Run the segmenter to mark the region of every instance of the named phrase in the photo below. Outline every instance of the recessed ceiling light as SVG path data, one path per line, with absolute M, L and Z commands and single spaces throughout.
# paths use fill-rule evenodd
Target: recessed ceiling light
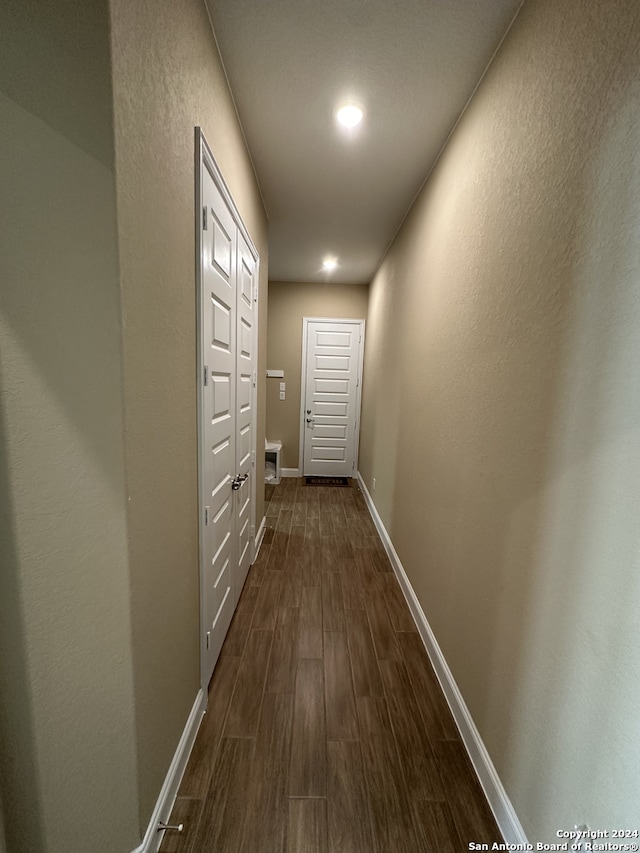
M 328 257 L 323 260 L 322 266 L 324 271 L 328 272 L 332 272 L 338 267 L 337 259 L 333 257 Z
M 335 119 L 343 126 L 350 129 L 355 127 L 362 121 L 364 113 L 363 109 L 355 103 L 346 103 L 339 106 L 335 112 Z

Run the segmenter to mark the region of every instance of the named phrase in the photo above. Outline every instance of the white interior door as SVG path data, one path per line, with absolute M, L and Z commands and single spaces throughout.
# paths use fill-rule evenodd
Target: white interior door
M 303 375 L 302 380 L 301 457 L 303 461 L 303 476 L 355 476 L 359 432 L 360 398 L 364 336 L 364 320 L 330 320 L 303 318 Z
M 201 153 L 200 196 L 202 218 L 200 232 L 200 364 L 201 388 L 199 396 L 200 425 L 199 429 L 200 481 L 201 680 L 204 687 L 208 684 L 225 637 L 253 557 L 255 518 L 255 325 L 257 286 L 257 257 L 243 234 L 230 198 L 203 141 Z
M 203 408 L 202 499 L 204 506 L 204 522 L 202 532 L 202 562 L 201 573 L 203 626 L 203 672 L 212 673 L 234 612 L 232 535 L 233 523 L 233 496 L 232 485 L 235 475 L 236 411 L 235 354 L 236 324 L 236 294 L 235 289 L 237 242 L 235 224 L 207 168 L 203 169 L 202 306 L 204 358 L 203 381 Z
M 243 235 L 238 232 L 237 265 L 237 348 L 236 371 L 237 375 L 236 418 L 236 458 L 235 533 L 236 541 L 234 571 L 234 597 L 236 606 L 253 557 L 252 549 L 255 532 L 253 513 L 255 489 L 255 390 L 256 378 L 255 327 L 256 321 L 257 263 Z

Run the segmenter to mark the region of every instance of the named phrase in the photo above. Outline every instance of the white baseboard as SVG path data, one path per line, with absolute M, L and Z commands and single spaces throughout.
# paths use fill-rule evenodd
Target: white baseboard
M 160 822 L 167 823 L 174 804 L 181 780 L 206 708 L 207 696 L 201 688 L 198 693 L 168 771 L 146 832 L 143 841 L 132 853 L 157 853 L 164 836 L 164 832 L 159 832 L 157 828 Z
M 281 468 L 281 477 L 288 478 L 296 478 L 301 476 L 300 473 L 299 468 Z
M 441 686 L 477 775 L 504 839 L 508 844 L 528 844 L 527 838 L 456 683 L 403 567 L 363 480 L 358 471 L 357 479 L 372 518 L 380 536 Z
M 263 517 L 256 536 L 254 542 L 254 556 L 253 563 L 257 560 L 260 548 L 265 534 L 266 528 L 266 517 Z

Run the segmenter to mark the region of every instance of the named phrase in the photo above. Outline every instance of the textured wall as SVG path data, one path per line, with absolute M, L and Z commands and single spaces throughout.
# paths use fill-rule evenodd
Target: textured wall
M 299 445 L 302 344 L 302 317 L 325 317 L 367 319 L 368 287 L 361 285 L 340 285 L 311 283 L 269 282 L 269 294 L 267 353 L 267 368 L 285 369 L 286 401 L 279 400 L 279 379 L 267 379 L 267 436 L 271 439 L 280 439 L 283 443 L 281 463 L 283 467 L 298 468 Z
M 365 371 L 377 384 L 365 382 L 360 467 L 368 484 L 378 479 L 373 497 L 529 839 L 553 841 L 556 830 L 585 822 L 593 828 L 637 828 L 640 757 L 640 634 L 634 608 L 640 594 L 639 494 L 640 376 L 636 368 L 640 354 L 640 7 L 635 0 L 528 0 L 371 285 Z
M 120 853 L 138 844 L 138 824 L 124 471 L 121 336 L 112 140 L 113 128 L 109 66 L 109 27 L 107 3 L 80 4 L 66 0 L 51 4 L 8 0 L 0 9 L 0 358 L 0 796 L 8 853 L 86 853 L 91 850 Z
M 3 803 L 1 798 L 0 800 L 0 853 L 7 853 L 7 849 L 5 831 L 4 826 Z
M 199 600 L 198 591 L 195 261 L 194 203 L 194 126 L 201 125 L 261 258 L 260 328 L 265 327 L 267 266 L 266 218 L 202 0 L 111 0 L 117 189 L 124 328 L 124 374 L 128 508 L 132 586 L 132 601 L 141 825 L 145 827 L 199 687 Z M 264 386 L 261 382 L 258 448 L 264 441 Z M 258 525 L 263 515 L 263 493 L 259 487 Z M 263 341 L 259 362 L 259 375 L 265 372 Z M 264 480 L 263 468 L 257 468 L 258 483 Z

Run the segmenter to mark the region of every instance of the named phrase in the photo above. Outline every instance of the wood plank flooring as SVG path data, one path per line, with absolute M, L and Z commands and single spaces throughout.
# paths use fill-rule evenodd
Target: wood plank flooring
M 166 833 L 160 853 L 459 853 L 472 841 L 490 843 L 502 840 L 468 758 L 364 501 L 358 488 L 305 486 L 302 479 L 286 479 L 278 486 L 266 486 L 267 531 L 257 560 L 251 569 L 209 689 L 209 705 L 185 773 L 170 822 L 184 822 L 183 834 Z

